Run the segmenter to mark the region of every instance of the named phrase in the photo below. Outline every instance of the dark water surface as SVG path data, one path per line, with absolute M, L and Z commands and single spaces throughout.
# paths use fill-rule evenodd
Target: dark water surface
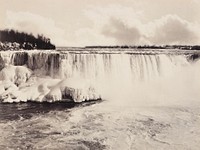
M 103 101 L 89 101 L 91 102 L 75 103 L 70 102 L 40 103 L 33 102 L 21 103 L 0 103 L 0 150 L 6 149 L 7 150 L 14 149 L 12 150 L 18 149 L 22 150 L 27 149 L 83 149 L 91 148 L 98 149 L 104 149 L 104 147 L 98 142 L 91 140 L 84 140 L 84 136 L 81 138 L 77 138 L 76 136 L 82 133 L 82 125 L 74 125 L 73 121 L 69 121 L 69 119 L 73 119 L 77 115 L 76 111 L 82 111 L 82 109 L 92 108 L 94 106 Z M 75 116 L 74 117 L 70 114 L 74 112 Z M 90 131 L 91 131 L 89 127 L 85 127 Z
M 53 111 L 66 111 L 72 108 L 77 107 L 82 107 L 92 105 L 96 103 L 99 103 L 100 101 L 92 101 L 83 103 L 65 102 L 57 102 L 51 103 L 45 102 L 41 103 L 37 102 L 33 102 L 9 103 L 0 103 L 0 122 L 12 121 L 22 119 L 29 119 L 33 116 L 37 116 L 38 115 L 47 113 Z

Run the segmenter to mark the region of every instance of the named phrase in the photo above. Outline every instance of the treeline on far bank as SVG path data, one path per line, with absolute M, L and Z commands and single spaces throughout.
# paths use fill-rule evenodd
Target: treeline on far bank
M 37 37 L 34 36 L 34 35 L 23 32 L 15 31 L 16 30 L 11 30 L 5 29 L 7 30 L 0 30 L 0 49 L 3 50 L 9 50 L 10 48 L 15 49 L 24 49 L 28 50 L 35 49 L 54 49 L 56 48 L 54 44 L 51 43 L 50 39 L 42 35 L 37 35 Z
M 163 46 L 155 45 L 145 45 L 133 46 L 124 45 L 120 46 L 87 46 L 84 48 L 112 48 L 127 49 L 133 49 L 131 48 L 138 49 L 175 49 L 190 50 L 200 50 L 200 45 L 192 45 L 194 46 L 190 45 L 161 45 Z

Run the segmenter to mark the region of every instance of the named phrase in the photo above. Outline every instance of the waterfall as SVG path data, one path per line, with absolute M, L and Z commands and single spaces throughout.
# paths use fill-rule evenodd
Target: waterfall
M 0 69 L 4 68 L 5 62 L 17 66 L 26 66 L 33 71 L 55 78 L 67 78 L 77 76 L 83 78 L 87 78 L 93 80 L 101 80 L 105 79 L 109 80 L 112 79 L 117 80 L 121 80 L 125 79 L 131 81 L 146 80 L 150 80 L 166 73 L 166 71 L 170 72 L 173 67 L 178 66 L 189 65 L 188 57 L 185 55 L 152 54 L 115 54 L 109 53 L 95 54 L 65 53 L 65 54 L 57 52 L 45 52 L 37 51 L 31 52 L 24 51 L 20 52 L 0 53 L 0 60 L 1 64 Z
M 200 74 L 198 70 L 200 63 L 196 54 L 184 54 L 162 53 L 147 53 L 143 52 L 139 53 L 130 53 L 94 52 L 78 52 L 40 51 L 19 51 L 17 52 L 12 51 L 8 52 L 0 52 L 0 69 L 4 68 L 6 65 L 11 64 L 15 66 L 24 66 L 33 71 L 34 76 L 39 77 L 44 77 L 48 76 L 52 78 L 61 80 L 75 78 L 77 81 L 73 84 L 79 84 L 79 78 L 80 82 L 87 81 L 94 87 L 98 89 L 103 96 L 108 99 L 120 99 L 134 97 L 134 99 L 138 99 L 137 95 L 143 95 L 143 92 L 150 97 L 157 95 L 158 90 L 162 90 L 169 94 L 174 95 L 174 88 L 170 88 L 173 86 L 177 88 L 175 92 L 180 92 L 189 93 L 185 96 L 192 95 L 187 91 L 196 91 L 200 85 L 197 78 Z M 185 87 L 190 87 L 191 85 L 195 88 L 193 90 L 189 90 Z M 46 88 L 45 84 L 39 87 Z M 190 80 L 189 75 L 194 79 Z M 53 93 L 56 94 L 55 90 Z
M 61 75 L 67 77 L 78 76 L 86 78 L 94 79 L 112 79 L 121 80 L 125 78 L 131 80 L 138 80 L 149 79 L 159 75 L 159 65 L 160 57 L 162 56 L 152 55 L 139 55 L 119 54 L 66 54 L 65 58 L 62 61 L 60 67 L 61 65 Z

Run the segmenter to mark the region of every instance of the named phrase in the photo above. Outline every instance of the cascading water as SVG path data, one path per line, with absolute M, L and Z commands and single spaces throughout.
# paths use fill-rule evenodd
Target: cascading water
M 2 65 L 1 70 L 4 66 L 3 65 L 7 62 L 10 64 L 17 66 L 21 66 L 25 65 L 30 69 L 34 71 L 40 71 L 44 73 L 43 75 L 60 78 L 65 78 L 77 76 L 84 78 L 97 79 L 115 78 L 123 80 L 124 78 L 128 78 L 129 81 L 136 80 L 150 80 L 160 75 L 161 71 L 167 68 L 169 69 L 173 66 L 188 65 L 189 63 L 186 56 L 182 55 L 152 54 L 153 55 L 147 54 L 81 54 L 71 53 L 61 54 L 57 52 L 10 52 L 10 54 L 0 54 L 0 60 Z

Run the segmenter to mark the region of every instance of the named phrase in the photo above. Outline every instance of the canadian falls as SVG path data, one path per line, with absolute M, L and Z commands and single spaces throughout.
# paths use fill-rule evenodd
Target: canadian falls
M 200 124 L 200 91 L 200 52 L 187 50 L 119 50 L 105 49 L 101 50 L 95 49 L 63 49 L 55 51 L 42 51 L 38 50 L 30 51 L 12 51 L 0 52 L 0 121 L 0 131 L 3 135 L 0 139 L 0 149 L 120 149 L 161 149 L 198 149 L 200 141 L 199 122 Z

